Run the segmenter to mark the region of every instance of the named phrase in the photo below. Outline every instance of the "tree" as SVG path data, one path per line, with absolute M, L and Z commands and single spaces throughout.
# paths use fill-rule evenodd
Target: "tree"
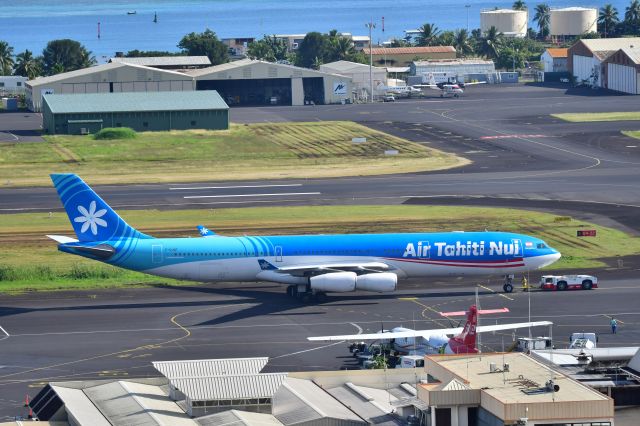
M 287 60 L 287 46 L 285 41 L 274 36 L 269 36 L 265 35 L 262 40 L 257 40 L 249 44 L 247 51 L 248 56 L 253 59 L 258 59 L 273 62 Z
M 49 75 L 76 70 L 94 65 L 96 62 L 95 57 L 91 56 L 91 52 L 86 49 L 82 44 L 77 41 L 69 39 L 51 40 L 43 50 L 42 59 L 42 63 L 44 74 Z
M 4 76 L 12 75 L 11 74 L 14 62 L 13 55 L 13 48 L 8 43 L 4 41 L 0 41 L 0 70 Z
M 549 34 L 550 16 L 550 8 L 546 3 L 536 5 L 534 12 L 534 16 L 533 21 L 538 23 L 539 33 L 542 38 L 546 38 Z
M 15 64 L 14 69 L 14 74 L 17 75 L 24 76 L 30 79 L 33 79 L 41 74 L 41 70 L 40 61 L 34 57 L 32 52 L 28 49 L 23 52 L 17 55 Z
M 405 39 L 399 38 L 401 39 L 396 38 L 392 38 L 394 39 L 391 39 L 390 47 L 394 48 L 397 47 L 410 47 L 411 45 L 411 43 Z
M 437 44 L 444 46 L 453 46 L 455 41 L 455 35 L 454 31 L 443 31 L 439 36 L 437 40 Z
M 494 59 L 495 60 L 498 56 L 502 39 L 503 38 L 502 33 L 498 32 L 495 26 L 491 26 L 487 32 L 481 39 L 477 47 L 477 53 L 490 59 Z
M 328 45 L 328 41 L 326 36 L 318 32 L 311 32 L 306 34 L 306 35 L 298 47 L 297 57 L 296 59 L 299 66 L 310 68 L 321 63 L 325 63 L 324 59 L 327 55 Z
M 148 57 L 171 56 L 185 56 L 184 52 L 157 51 L 143 51 L 135 49 L 136 50 L 131 50 L 127 52 L 124 56 L 128 58 L 137 57 Z
M 417 46 L 431 46 L 436 44 L 437 42 L 440 31 L 438 29 L 434 24 L 426 23 L 419 28 L 419 33 L 417 36 Z
M 228 62 L 228 48 L 225 44 L 221 42 L 213 31 L 207 28 L 203 33 L 198 33 L 192 32 L 184 36 L 178 44 L 177 46 L 187 55 L 194 56 L 206 55 L 214 66 L 216 65 Z
M 598 24 L 603 31 L 604 36 L 606 37 L 610 34 L 615 31 L 615 27 L 619 21 L 618 16 L 618 10 L 611 4 L 605 4 L 599 11 Z
M 526 4 L 523 0 L 515 0 L 512 6 L 513 9 L 516 10 L 525 10 L 527 9 Z
M 640 29 L 640 0 L 632 0 L 629 6 L 626 7 L 623 25 L 625 32 L 629 34 L 637 34 Z
M 453 46 L 455 47 L 457 56 L 465 57 L 473 52 L 473 48 L 468 33 L 466 29 L 458 29 L 455 33 Z

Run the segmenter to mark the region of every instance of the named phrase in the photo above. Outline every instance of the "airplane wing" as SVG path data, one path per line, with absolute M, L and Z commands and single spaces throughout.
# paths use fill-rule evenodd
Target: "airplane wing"
M 308 272 L 318 272 L 322 273 L 350 271 L 368 271 L 377 272 L 389 270 L 389 265 L 381 262 L 333 262 L 310 264 L 293 265 L 282 267 L 276 267 L 264 259 L 260 259 L 259 262 L 261 269 L 285 274 L 296 275 L 302 275 Z
M 310 341 L 327 341 L 360 340 L 386 340 L 400 338 L 420 337 L 427 338 L 435 334 L 440 335 L 456 335 L 462 332 L 463 327 L 457 327 L 459 328 L 439 329 L 392 332 L 383 332 L 366 334 L 310 337 L 306 338 Z M 482 326 L 477 327 L 476 332 L 479 333 L 532 327 L 537 326 L 552 325 L 553 323 L 549 321 L 539 321 L 537 322 L 532 322 L 505 324 L 498 325 Z
M 535 322 L 529 322 L 519 323 L 503 324 L 484 326 L 478 326 L 476 331 L 479 333 L 497 331 L 525 328 L 540 326 L 546 326 L 554 324 L 550 321 L 539 321 Z
M 477 82 L 472 82 L 466 83 L 462 83 L 463 86 L 475 85 L 480 84 L 485 84 L 488 82 L 484 81 L 481 81 Z
M 397 332 L 382 332 L 367 334 L 345 335 L 330 336 L 308 337 L 308 341 L 326 341 L 331 342 L 331 341 L 354 340 L 385 340 L 401 338 L 423 337 L 426 338 L 434 334 L 442 335 L 451 334 L 458 334 L 463 330 L 462 326 L 457 328 L 425 330 L 413 330 Z

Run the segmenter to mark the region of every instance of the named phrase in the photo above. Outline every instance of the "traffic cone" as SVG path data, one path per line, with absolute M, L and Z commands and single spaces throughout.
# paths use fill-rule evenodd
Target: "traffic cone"
M 29 405 L 29 396 L 27 393 L 25 396 L 25 400 L 24 407 L 28 407 Z
M 31 407 L 29 407 L 28 419 L 32 419 L 34 418 L 33 413 L 33 409 L 32 411 Z

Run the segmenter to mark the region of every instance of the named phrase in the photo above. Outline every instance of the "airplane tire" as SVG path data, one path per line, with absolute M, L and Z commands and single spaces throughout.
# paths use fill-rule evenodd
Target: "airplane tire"
M 293 295 L 293 286 L 291 285 L 289 285 L 286 290 L 287 295 L 291 297 L 293 297 L 294 293 Z
M 593 284 L 591 280 L 586 280 L 582 282 L 582 288 L 585 290 L 591 290 L 593 286 Z
M 513 285 L 509 283 L 505 284 L 504 283 L 503 289 L 505 293 L 511 293 L 513 290 Z
M 308 293 L 310 292 L 304 292 L 306 293 L 302 293 L 299 298 L 300 298 L 301 301 L 306 304 L 306 303 L 310 303 L 312 299 L 312 294 Z

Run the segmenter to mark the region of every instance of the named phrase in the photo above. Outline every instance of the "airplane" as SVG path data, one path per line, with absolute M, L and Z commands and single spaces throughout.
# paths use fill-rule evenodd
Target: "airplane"
M 357 290 L 377 292 L 391 292 L 396 290 L 398 279 L 448 275 L 506 275 L 534 270 L 552 264 L 562 256 L 542 240 L 531 236 L 506 232 L 358 234 L 279 236 L 254 236 L 203 238 L 155 238 L 139 231 L 128 224 L 76 174 L 52 174 L 51 178 L 77 237 L 48 235 L 58 243 L 58 250 L 128 269 L 162 277 L 203 282 L 248 282 L 265 281 L 288 285 L 286 293 L 307 302 L 315 296 L 322 298 L 327 292 L 349 292 Z
M 457 98 L 464 93 L 464 88 L 469 85 L 486 84 L 486 81 L 472 82 L 466 83 L 462 82 L 458 82 L 458 78 L 448 79 L 445 83 L 445 81 L 440 82 L 436 82 L 435 78 L 433 74 L 429 74 L 428 79 L 428 84 L 422 84 L 414 86 L 416 87 L 422 87 L 429 88 L 440 91 L 440 97 L 452 96 Z
M 381 83 L 376 87 L 376 90 L 381 91 L 386 91 L 384 92 L 404 97 L 409 97 L 413 95 L 417 95 L 422 94 L 422 90 L 420 88 L 412 86 L 387 86 Z
M 415 330 L 401 327 L 397 327 L 392 330 L 369 334 L 344 335 L 332 336 L 308 337 L 308 341 L 322 341 L 326 342 L 339 341 L 351 341 L 378 340 L 390 342 L 398 354 L 420 355 L 429 354 L 457 354 L 478 353 L 477 342 L 477 333 L 491 332 L 552 325 L 551 321 L 541 321 L 482 326 L 477 326 L 477 320 L 478 314 L 487 314 L 503 312 L 509 312 L 506 308 L 494 310 L 478 310 L 476 305 L 472 305 L 466 313 L 467 319 L 464 327 L 451 328 L 447 329 Z M 465 312 L 440 313 L 444 316 L 451 316 L 459 314 L 465 314 Z

